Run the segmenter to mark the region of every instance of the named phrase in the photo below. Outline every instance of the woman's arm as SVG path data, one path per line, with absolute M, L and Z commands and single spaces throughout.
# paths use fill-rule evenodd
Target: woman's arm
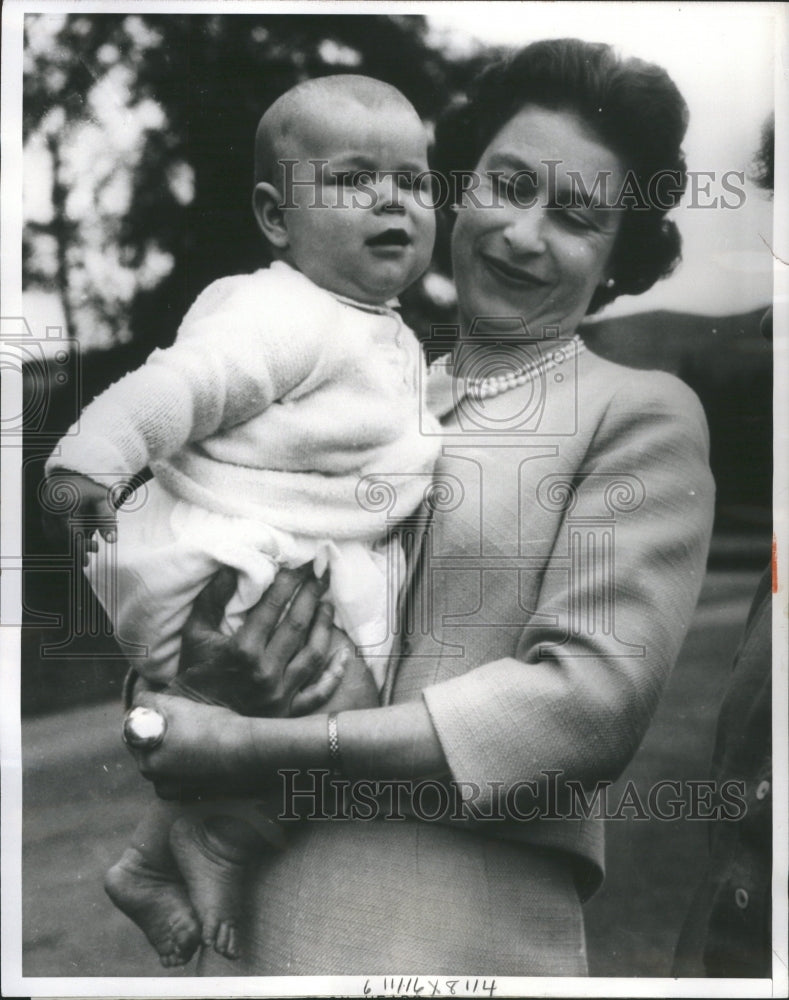
M 713 515 L 714 485 L 709 469 L 706 421 L 697 397 L 677 379 L 665 374 L 632 372 L 611 399 L 581 463 L 563 474 L 554 502 L 565 512 L 541 518 L 539 487 L 548 468 L 535 469 L 521 482 L 532 503 L 523 504 L 523 538 L 550 532 L 553 541 L 532 609 L 522 614 L 525 624 L 514 656 L 499 658 L 450 679 L 424 687 L 423 694 L 454 778 L 487 789 L 492 778 L 507 785 L 523 780 L 540 780 L 547 769 L 559 771 L 567 778 L 589 783 L 616 778 L 632 757 L 644 735 L 689 626 L 703 579 Z M 505 622 L 518 613 L 518 594 L 504 594 L 496 610 Z M 604 495 L 623 481 L 621 492 Z
M 154 782 L 161 797 L 176 795 L 184 786 L 200 788 L 204 793 L 229 791 L 253 796 L 269 789 L 279 770 L 334 770 L 336 763 L 329 754 L 327 714 L 314 715 L 291 719 L 266 719 L 243 717 L 222 709 L 147 691 L 137 697 L 136 704 L 158 709 L 167 720 L 166 736 L 160 747 L 149 752 L 135 751 L 142 775 Z M 421 702 L 343 712 L 337 717 L 343 776 L 373 780 L 415 779 L 447 775 L 447 763 L 425 706 Z

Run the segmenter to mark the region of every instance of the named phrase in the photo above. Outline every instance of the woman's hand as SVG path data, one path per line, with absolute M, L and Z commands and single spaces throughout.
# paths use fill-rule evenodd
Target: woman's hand
M 281 570 L 259 603 L 250 610 L 241 628 L 231 637 L 218 631 L 226 603 L 234 591 L 235 579 L 231 570 L 222 570 L 198 596 L 183 632 L 180 672 L 172 686 L 172 691 L 200 700 L 226 705 L 244 715 L 279 717 L 307 714 L 321 707 L 334 693 L 341 681 L 349 650 L 340 647 L 330 658 L 329 651 L 333 633 L 333 609 L 329 603 L 320 600 L 327 584 L 315 578 L 308 566 L 297 570 Z
M 163 798 L 198 798 L 203 794 L 230 793 L 233 785 L 249 775 L 250 761 L 244 762 L 244 750 L 250 751 L 252 745 L 246 730 L 251 721 L 226 708 L 204 704 L 184 698 L 142 690 L 135 694 L 134 705 L 154 709 L 164 717 L 166 726 L 164 739 L 157 748 L 149 750 L 131 749 L 143 777 L 153 782 L 158 795 Z

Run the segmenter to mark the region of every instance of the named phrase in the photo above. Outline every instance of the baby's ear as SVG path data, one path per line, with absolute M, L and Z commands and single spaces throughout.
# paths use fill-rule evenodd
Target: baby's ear
M 260 182 L 255 187 L 253 193 L 253 209 L 258 226 L 265 237 L 273 247 L 283 250 L 289 246 L 289 239 L 283 210 L 280 206 L 282 201 L 281 195 L 275 186 L 267 182 Z

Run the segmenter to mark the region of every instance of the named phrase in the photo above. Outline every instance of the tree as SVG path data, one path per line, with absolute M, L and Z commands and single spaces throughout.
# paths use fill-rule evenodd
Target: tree
M 488 54 L 452 59 L 430 43 L 426 19 L 417 16 L 295 15 L 29 15 L 26 20 L 24 123 L 29 183 L 49 190 L 49 196 L 25 198 L 38 207 L 29 215 L 25 231 L 25 285 L 58 289 L 70 331 L 87 347 L 133 341 L 141 357 L 154 347 L 171 341 L 184 310 L 202 288 L 220 275 L 250 270 L 260 263 L 260 240 L 251 213 L 252 139 L 259 116 L 275 98 L 300 80 L 336 72 L 359 72 L 385 80 L 402 90 L 426 120 L 432 121 Z

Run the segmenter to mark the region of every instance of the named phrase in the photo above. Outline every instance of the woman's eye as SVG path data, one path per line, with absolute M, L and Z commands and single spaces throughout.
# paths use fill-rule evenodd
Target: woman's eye
M 580 211 L 561 206 L 552 206 L 555 216 L 560 224 L 566 228 L 581 232 L 593 230 L 595 228 L 593 222 L 587 215 Z
M 491 173 L 490 177 L 494 189 L 506 204 L 513 205 L 517 207 L 532 207 L 535 203 L 538 189 L 536 179 L 531 171 L 522 171 L 508 177 L 498 173 Z
M 535 179 L 528 175 L 521 175 L 511 179 L 507 187 L 515 197 L 520 204 L 533 204 L 537 195 L 537 185 Z
M 494 173 L 490 173 L 488 177 L 491 187 L 496 194 L 500 196 L 506 196 L 507 192 L 507 181 L 502 174 Z

